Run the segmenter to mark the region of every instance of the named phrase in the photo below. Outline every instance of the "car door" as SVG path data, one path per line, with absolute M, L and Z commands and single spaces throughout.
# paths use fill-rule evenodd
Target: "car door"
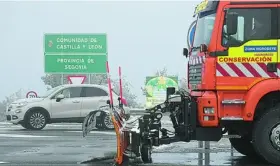
M 83 90 L 85 92 L 83 92 L 85 96 L 83 98 L 82 103 L 81 116 L 84 117 L 86 116 L 92 111 L 99 109 L 100 105 L 101 106 L 107 105 L 107 102 L 105 102 L 109 99 L 108 94 L 107 92 L 100 88 L 94 87 L 84 87 Z
M 52 119 L 61 118 L 65 119 L 70 118 L 75 118 L 80 117 L 80 113 L 82 101 L 81 93 L 82 91 L 82 87 L 68 87 L 70 88 L 66 88 L 57 93 L 53 98 L 51 102 L 51 117 Z M 58 94 L 63 94 L 64 96 L 64 98 L 59 101 L 57 101 L 55 96 L 60 95 Z

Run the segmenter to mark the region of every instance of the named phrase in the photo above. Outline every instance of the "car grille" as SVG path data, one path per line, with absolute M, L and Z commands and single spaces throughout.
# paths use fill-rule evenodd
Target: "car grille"
M 9 115 L 6 116 L 7 121 L 10 121 L 11 120 L 11 116 Z
M 195 65 L 189 65 L 188 75 L 189 79 L 189 85 L 190 83 L 192 87 L 197 87 L 196 86 L 197 84 L 201 84 L 202 76 L 202 64 L 197 64 Z M 197 88 L 193 88 L 195 89 Z

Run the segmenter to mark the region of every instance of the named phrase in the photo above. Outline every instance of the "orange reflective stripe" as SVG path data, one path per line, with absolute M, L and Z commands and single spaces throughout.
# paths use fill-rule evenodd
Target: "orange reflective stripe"
M 246 86 L 217 86 L 216 89 L 219 90 L 248 90 L 248 87 Z
M 119 127 L 118 123 L 115 119 L 113 115 L 112 117 L 112 121 L 114 125 L 117 139 L 117 154 L 115 159 L 118 164 L 121 164 L 123 161 L 123 154 L 122 145 L 121 136 L 119 132 L 120 127 Z

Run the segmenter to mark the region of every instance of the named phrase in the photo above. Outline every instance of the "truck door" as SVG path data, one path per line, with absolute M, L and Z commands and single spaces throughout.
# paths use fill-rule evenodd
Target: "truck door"
M 249 41 L 244 46 L 244 53 L 246 58 L 250 61 L 248 65 L 252 66 L 252 70 L 249 70 L 254 77 L 271 78 L 278 78 L 279 75 L 277 67 L 278 59 L 278 42 L 277 38 L 278 28 L 277 30 L 278 24 L 277 16 L 278 14 L 278 8 L 274 5 L 270 7 L 257 9 L 255 8 L 250 9 L 245 21 L 249 23 L 245 27 L 245 37 Z M 254 15 L 250 15 L 251 12 Z
M 278 56 L 277 63 L 277 72 L 279 77 L 280 75 L 280 4 L 278 4 L 278 13 L 277 17 L 278 17 L 277 21 L 278 33 L 277 31 L 278 37 L 278 48 L 277 46 L 278 50 L 278 54 L 277 58 Z
M 216 76 L 239 78 L 241 77 L 254 78 L 278 78 L 279 73 L 278 72 L 277 64 L 278 60 L 278 29 L 278 12 L 277 5 L 269 5 L 258 8 L 251 6 L 237 7 L 233 5 L 226 6 L 228 13 L 235 13 L 238 15 L 237 26 L 237 32 L 234 34 L 223 36 L 222 43 L 223 47 L 228 50 L 227 56 L 222 57 L 222 56 L 218 58 L 217 71 Z M 224 25 L 223 34 L 227 34 L 226 29 L 227 31 L 226 25 Z M 233 85 L 234 83 L 228 83 Z

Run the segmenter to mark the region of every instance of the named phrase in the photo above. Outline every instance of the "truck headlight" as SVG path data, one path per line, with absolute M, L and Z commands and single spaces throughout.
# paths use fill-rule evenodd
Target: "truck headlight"
M 204 114 L 214 114 L 214 108 L 212 107 L 204 107 Z

